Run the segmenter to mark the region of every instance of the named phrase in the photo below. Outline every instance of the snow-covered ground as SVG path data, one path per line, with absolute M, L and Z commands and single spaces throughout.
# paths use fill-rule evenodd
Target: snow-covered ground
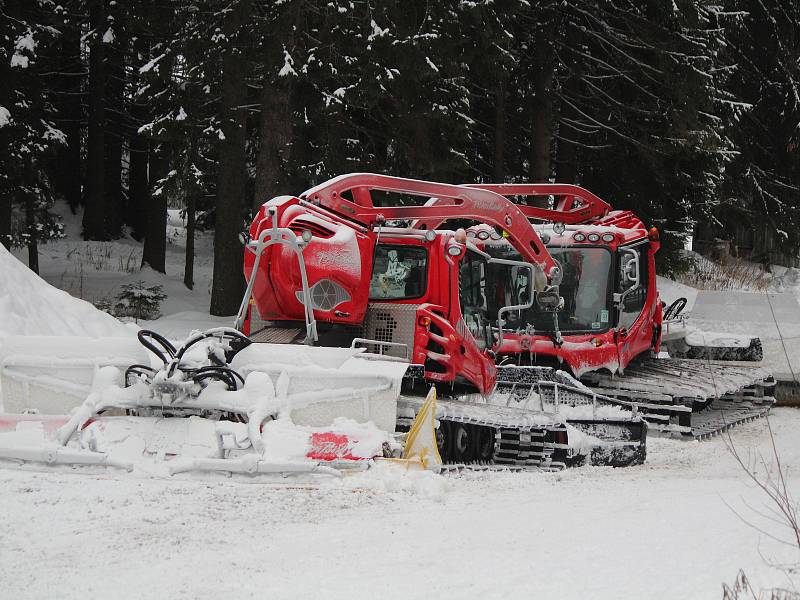
M 721 437 L 703 443 L 649 438 L 647 464 L 624 469 L 581 468 L 559 473 L 467 473 L 443 476 L 380 467 L 339 479 L 300 477 L 256 479 L 179 475 L 171 478 L 120 471 L 38 467 L 0 463 L 0 596 L 12 598 L 186 598 L 253 597 L 400 598 L 430 596 L 453 598 L 714 598 L 743 569 L 756 590 L 780 587 L 795 589 L 796 582 L 781 566 L 800 564 L 800 551 L 772 540 L 771 534 L 790 539 L 789 529 L 762 516 L 769 509 L 765 495 L 748 479 Z M 67 216 L 67 239 L 41 246 L 42 279 L 90 302 L 114 297 L 123 283 L 162 284 L 169 297 L 161 307 L 165 317 L 149 324 L 171 338 L 183 338 L 192 330 L 231 323 L 208 315 L 212 238 L 202 233 L 198 238 L 194 291 L 182 286 L 183 243 L 180 225 L 172 214 L 166 275 L 139 272 L 140 246 L 131 239 L 101 245 L 79 241 L 79 216 Z M 7 255 L 0 257 L 4 282 L 14 281 L 0 290 L 0 341 L 7 334 L 133 335 L 133 330 L 30 277 Z M 765 327 L 764 306 L 743 313 L 714 307 L 712 294 L 659 278 L 662 298 L 689 297 L 688 309 L 705 316 L 692 322 L 713 330 L 762 335 L 769 364 L 778 364 L 783 354 L 776 326 Z M 800 485 L 794 476 L 800 468 L 800 410 L 776 409 L 770 419 L 792 494 L 800 497 Z M 766 421 L 736 427 L 730 436 L 737 449 L 747 457 L 771 457 Z M 775 301 L 787 310 L 777 320 L 793 365 L 800 354 L 800 317 L 795 324 L 789 293 Z M 781 274 L 782 290 L 798 293 L 797 278 L 789 272 Z
M 746 523 L 789 538 L 789 530 L 761 518 L 766 498 L 747 479 L 720 437 L 706 443 L 650 439 L 647 465 L 625 469 L 580 468 L 558 474 L 472 473 L 444 477 L 377 470 L 339 480 L 272 480 L 258 484 L 220 478 L 155 480 L 112 471 L 90 476 L 66 470 L 0 468 L 0 578 L 5 598 L 161 597 L 178 598 L 394 598 L 423 597 L 466 598 L 720 598 L 722 582 L 731 582 L 742 568 L 757 589 L 792 586 L 789 576 L 768 563 L 797 565 L 798 550 L 779 545 Z M 792 475 L 800 465 L 800 446 L 796 442 L 800 411 L 778 408 L 771 418 L 782 460 Z M 770 458 L 764 421 L 737 428 L 731 438 L 741 453 L 757 451 Z M 800 495 L 800 485 L 790 478 L 793 494 Z
M 124 237 L 112 242 L 88 242 L 81 239 L 81 212 L 73 216 L 66 204 L 58 203 L 53 211 L 63 217 L 66 238 L 40 245 L 40 275 L 48 283 L 90 303 L 105 302 L 113 303 L 122 286 L 142 281 L 146 286 L 161 285 L 167 298 L 161 305 L 161 314 L 168 315 L 185 312 L 202 313 L 208 321 L 213 260 L 213 232 L 197 232 L 195 241 L 194 286 L 190 291 L 183 283 L 183 274 L 186 236 L 177 211 L 170 211 L 167 233 L 166 275 L 147 269 L 141 269 L 142 245 L 131 238 Z M 23 247 L 13 253 L 27 265 L 27 252 Z M 176 337 L 186 337 L 190 329 Z M 227 319 L 225 324 L 230 325 L 233 319 Z

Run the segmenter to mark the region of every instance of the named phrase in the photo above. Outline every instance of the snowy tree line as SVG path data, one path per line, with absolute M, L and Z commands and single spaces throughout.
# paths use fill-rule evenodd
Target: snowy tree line
M 570 0 L 387 0 L 383 1 L 249 0 L 0 0 L 0 73 L 0 238 L 6 244 L 27 244 L 35 267 L 36 240 L 58 235 L 58 222 L 47 212 L 54 198 L 63 196 L 74 210 L 83 205 L 84 238 L 105 241 L 127 233 L 144 242 L 143 263 L 164 271 L 166 205 L 186 208 L 189 230 L 185 284 L 192 286 L 192 240 L 197 214 L 216 232 L 212 311 L 215 315 L 235 313 L 242 290 L 240 232 L 253 208 L 274 195 L 298 192 L 333 175 L 354 171 L 372 171 L 451 182 L 552 180 L 582 184 L 619 208 L 631 208 L 664 231 L 666 268 L 692 222 L 705 220 L 723 228 L 744 222 L 786 232 L 787 245 L 800 243 L 800 3 L 786 0 Z

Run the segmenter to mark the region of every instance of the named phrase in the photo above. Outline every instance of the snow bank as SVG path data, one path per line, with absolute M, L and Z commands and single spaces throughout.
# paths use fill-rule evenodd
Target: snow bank
M 113 317 L 97 309 L 92 305 L 50 285 L 10 254 L 4 247 L 0 247 L 0 339 L 10 335 L 74 336 L 97 337 L 131 337 L 131 329 Z
M 693 309 L 698 294 L 698 290 L 685 284 L 682 284 L 662 276 L 657 276 L 657 288 L 662 301 L 669 305 L 680 297 L 687 298 L 687 304 L 683 312 L 688 315 Z

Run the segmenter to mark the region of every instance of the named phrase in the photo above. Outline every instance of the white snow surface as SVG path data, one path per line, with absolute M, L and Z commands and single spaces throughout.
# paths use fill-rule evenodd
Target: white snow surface
M 786 574 L 764 561 L 797 564 L 797 550 L 780 546 L 748 525 L 746 521 L 780 535 L 787 531 L 758 517 L 765 504 L 763 495 L 747 480 L 720 437 L 707 442 L 650 439 L 647 464 L 630 469 L 580 468 L 558 473 L 469 473 L 441 477 L 425 472 L 404 472 L 387 464 L 340 479 L 318 477 L 261 479 L 178 476 L 168 479 L 109 470 L 99 474 L 68 468 L 27 467 L 21 470 L 0 463 L 0 503 L 5 509 L 0 525 L 0 579 L 9 598 L 153 597 L 188 598 L 404 598 L 425 596 L 455 598 L 720 598 L 722 582 L 731 583 L 741 567 L 757 589 L 792 585 Z M 771 420 L 780 454 L 791 475 L 798 469 L 800 450 L 794 436 L 800 424 L 800 410 L 776 409 Z M 759 451 L 769 458 L 766 422 L 760 421 L 733 430 L 732 440 L 742 454 Z M 790 476 L 790 489 L 796 496 L 800 488 Z
M 719 598 L 723 582 L 731 583 L 742 568 L 757 591 L 778 586 L 795 589 L 799 582 L 774 565 L 800 564 L 799 550 L 777 544 L 767 534 L 788 537 L 788 529 L 759 517 L 768 507 L 763 494 L 748 480 L 721 437 L 703 443 L 649 437 L 647 464 L 623 469 L 584 467 L 559 473 L 473 473 L 439 476 L 426 472 L 408 472 L 384 463 L 340 479 L 319 476 L 261 477 L 182 474 L 169 477 L 150 472 L 0 463 L 0 580 L 5 598 L 263 598 L 412 598 L 424 595 L 451 598 Z M 198 235 L 194 290 L 188 291 L 180 284 L 183 237 L 171 223 L 166 275 L 138 270 L 140 247 L 127 239 L 104 245 L 78 241 L 80 217 L 63 213 L 70 238 L 41 246 L 42 276 L 88 299 L 112 297 L 122 282 L 162 283 L 170 296 L 161 307 L 166 317 L 150 324 L 175 339 L 207 324 L 231 324 L 202 312 L 208 306 L 211 236 Z M 45 283 L 0 247 L 0 338 L 13 333 L 36 335 L 127 336 L 131 331 L 111 317 Z M 771 422 L 792 495 L 798 497 L 800 410 L 774 409 Z M 765 420 L 734 428 L 730 438 L 745 457 L 771 456 Z M 658 278 L 663 301 L 690 295 L 688 310 L 692 309 L 698 291 Z M 753 323 L 728 322 L 722 313 L 718 320 L 700 323 L 713 332 L 753 333 Z M 800 325 L 783 331 L 793 361 L 799 357 Z M 799 278 L 787 271 L 783 283 L 800 297 Z M 264 433 L 296 434 L 277 422 Z M 38 432 L 24 426 L 20 432 L 29 438 Z M 289 444 L 278 447 L 285 459 Z
M 0 245 L 0 316 L 0 340 L 7 335 L 39 335 L 105 337 L 126 337 L 132 334 L 131 329 L 113 317 L 97 309 L 92 305 L 52 286 L 37 276 Z

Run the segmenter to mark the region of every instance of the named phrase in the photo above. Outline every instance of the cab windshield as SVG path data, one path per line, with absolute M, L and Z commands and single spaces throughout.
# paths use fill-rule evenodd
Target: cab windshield
M 577 248 L 549 247 L 548 252 L 561 264 L 564 275 L 558 290 L 564 301 L 563 308 L 557 312 L 559 328 L 562 332 L 591 332 L 607 330 L 610 326 L 611 313 L 609 304 L 610 294 L 612 257 L 610 251 L 604 248 Z M 553 330 L 552 314 L 536 309 L 535 305 L 529 312 L 536 330 L 541 331 Z
M 612 282 L 611 270 L 612 256 L 608 248 L 594 247 L 560 247 L 548 247 L 549 252 L 562 266 L 564 275 L 558 291 L 565 302 L 562 309 L 557 312 L 559 328 L 562 333 L 599 332 L 606 330 L 611 326 L 610 289 Z M 529 309 L 510 313 L 506 319 L 504 329 L 523 330 L 532 326 L 538 332 L 550 332 L 554 331 L 553 314 L 538 309 L 536 303 Z M 508 243 L 486 248 L 490 254 L 499 258 L 510 258 L 519 260 L 519 253 Z
M 462 312 L 467 327 L 473 335 L 481 348 L 485 347 L 487 336 L 486 327 L 496 327 L 499 310 L 506 306 L 524 305 L 530 302 L 532 287 L 529 269 L 521 266 L 495 263 L 472 251 L 468 251 L 459 267 L 459 293 Z M 516 318 L 519 313 L 513 313 L 511 318 Z

